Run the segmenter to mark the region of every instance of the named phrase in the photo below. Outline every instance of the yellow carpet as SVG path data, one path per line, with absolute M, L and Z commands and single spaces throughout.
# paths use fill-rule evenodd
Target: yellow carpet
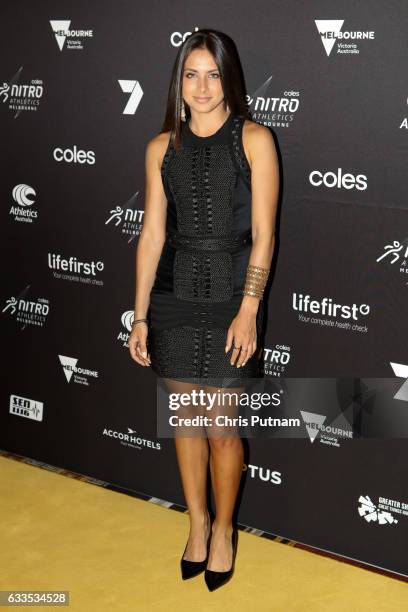
M 408 586 L 406 582 L 340 561 L 240 531 L 238 551 L 234 576 L 228 584 L 213 593 L 208 592 L 202 575 L 185 582 L 179 576 L 179 559 L 184 549 L 188 531 L 188 518 L 185 514 L 12 459 L 0 456 L 1 532 L 0 563 L 1 567 L 0 590 L 66 590 L 70 592 L 70 606 L 59 608 L 77 611 L 164 612 L 168 611 L 277 612 L 300 611 L 315 612 L 398 611 L 408 609 Z M 33 609 L 48 610 L 56 608 L 41 606 Z

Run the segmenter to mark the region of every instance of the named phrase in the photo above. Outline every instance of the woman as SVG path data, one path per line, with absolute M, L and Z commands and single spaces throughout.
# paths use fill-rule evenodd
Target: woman
M 164 379 L 170 392 L 189 392 L 199 389 L 210 391 L 235 388 L 241 390 L 244 380 L 260 376 L 258 340 L 263 320 L 263 293 L 268 278 L 274 247 L 275 222 L 279 185 L 278 161 L 272 135 L 266 127 L 251 121 L 245 103 L 245 92 L 238 54 L 232 40 L 223 33 L 208 29 L 195 32 L 184 41 L 175 60 L 169 91 L 166 116 L 161 132 L 148 143 L 146 151 L 146 193 L 144 223 L 137 247 L 135 312 L 129 343 L 131 356 L 140 365 L 151 368 Z M 237 544 L 237 530 L 233 527 L 232 519 L 243 466 L 243 444 L 233 428 L 222 434 L 203 427 L 199 436 L 175 435 L 177 457 L 190 520 L 190 534 L 181 562 L 182 578 L 189 578 L 205 570 L 206 583 L 210 591 L 226 583 L 233 573 Z M 206 480 L 209 463 L 216 507 L 215 520 L 211 523 L 206 498 Z M 216 413 L 221 411 L 221 405 L 211 407 Z

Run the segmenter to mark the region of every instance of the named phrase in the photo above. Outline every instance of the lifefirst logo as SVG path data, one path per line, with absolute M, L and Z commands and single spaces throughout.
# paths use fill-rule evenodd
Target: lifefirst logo
M 370 311 L 370 307 L 365 304 L 359 306 L 355 303 L 350 306 L 333 303 L 332 298 L 325 297 L 321 300 L 313 300 L 310 295 L 305 295 L 293 293 L 293 309 L 299 311 L 317 313 L 329 316 L 337 316 L 339 313 L 342 318 L 358 320 L 357 314 L 368 315 Z
M 104 261 L 82 261 L 73 255 L 68 258 L 63 257 L 58 253 L 48 252 L 47 256 L 48 268 L 52 270 L 54 278 L 87 284 L 103 286 L 103 279 L 96 278 L 104 271 Z
M 324 327 L 333 327 L 344 330 L 349 330 L 355 332 L 362 332 L 366 333 L 368 329 L 367 325 L 353 324 L 343 319 L 351 319 L 358 322 L 360 316 L 367 316 L 370 312 L 370 306 L 366 304 L 360 304 L 344 305 L 333 302 L 332 298 L 325 297 L 321 300 L 311 299 L 311 295 L 307 295 L 292 293 L 292 306 L 293 310 L 298 312 L 298 318 L 299 322 L 306 324 L 318 325 Z M 310 313 L 322 316 L 308 316 L 303 313 Z M 337 316 L 344 320 L 336 320 Z
M 344 20 L 315 20 L 316 27 L 321 38 L 322 43 L 327 55 L 330 56 L 333 48 L 337 41 L 337 54 L 344 54 L 355 55 L 360 53 L 359 47 L 355 41 L 370 40 L 374 40 L 375 31 L 340 31 L 344 23 Z

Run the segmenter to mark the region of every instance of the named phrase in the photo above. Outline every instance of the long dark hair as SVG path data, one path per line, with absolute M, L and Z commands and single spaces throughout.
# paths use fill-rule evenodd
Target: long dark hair
M 188 36 L 180 47 L 174 63 L 168 95 L 165 118 L 160 133 L 170 131 L 173 146 L 178 149 L 181 143 L 182 80 L 185 62 L 191 51 L 198 48 L 207 49 L 213 56 L 220 74 L 224 97 L 224 108 L 228 105 L 231 111 L 237 115 L 251 119 L 245 100 L 245 89 L 243 73 L 237 49 L 232 39 L 225 33 L 210 29 L 201 29 Z M 186 122 L 191 117 L 189 106 L 185 103 Z

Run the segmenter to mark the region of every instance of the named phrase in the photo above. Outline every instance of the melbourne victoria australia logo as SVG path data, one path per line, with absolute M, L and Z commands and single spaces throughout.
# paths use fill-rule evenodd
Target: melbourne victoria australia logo
M 58 357 L 61 365 L 67 382 L 71 382 L 71 380 L 75 383 L 84 385 L 89 387 L 89 379 L 97 379 L 99 375 L 98 371 L 87 368 L 82 367 L 77 365 L 79 359 L 77 358 L 59 354 Z
M 321 41 L 327 56 L 330 56 L 334 47 L 337 43 L 336 54 L 342 54 L 355 55 L 360 53 L 359 45 L 361 41 L 374 40 L 374 31 L 354 31 L 342 30 L 344 20 L 315 20 L 316 27 L 321 38 Z
M 86 39 L 93 38 L 93 30 L 89 29 L 85 30 L 81 29 L 70 29 L 71 20 L 50 20 L 50 24 L 56 40 L 59 49 L 63 52 L 63 49 L 72 50 L 83 50 L 84 40 Z
M 329 424 L 324 424 L 327 417 L 324 415 L 301 410 L 300 412 L 303 420 L 311 443 L 313 443 L 318 436 L 321 443 L 327 445 L 339 448 L 341 439 L 353 439 L 353 428 L 343 414 L 340 414 L 334 421 Z

